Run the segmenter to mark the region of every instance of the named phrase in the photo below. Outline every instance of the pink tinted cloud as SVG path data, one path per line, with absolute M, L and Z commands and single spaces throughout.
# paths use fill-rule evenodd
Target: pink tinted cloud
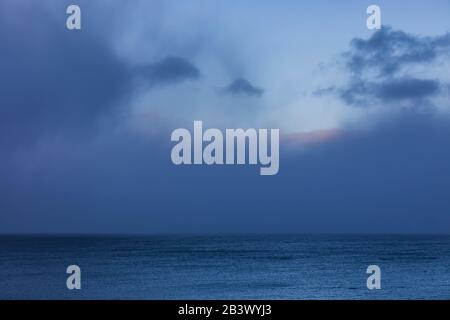
M 294 133 L 285 135 L 281 138 L 289 144 L 293 146 L 299 145 L 304 146 L 315 145 L 331 141 L 341 137 L 344 133 L 342 129 L 334 128 L 332 129 L 318 130 L 307 132 Z

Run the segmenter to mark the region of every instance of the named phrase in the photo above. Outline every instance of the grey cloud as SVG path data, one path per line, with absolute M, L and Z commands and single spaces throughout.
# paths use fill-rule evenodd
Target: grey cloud
M 378 87 L 378 95 L 384 100 L 390 100 L 413 99 L 421 99 L 436 94 L 439 90 L 440 85 L 439 81 L 435 80 L 428 80 L 408 78 L 403 78 L 390 81 L 384 83 Z
M 345 54 L 347 61 L 347 66 L 350 71 L 356 74 L 373 69 L 377 71 L 380 76 L 389 76 L 394 74 L 399 71 L 402 67 L 413 64 L 431 62 L 435 60 L 440 56 L 447 54 L 450 47 L 450 33 L 441 36 L 429 37 L 421 37 L 400 31 L 394 30 L 390 27 L 384 27 L 379 31 L 375 32 L 370 38 L 366 40 L 358 38 L 351 40 L 351 50 Z
M 319 95 L 331 92 L 337 92 L 339 95 L 346 103 L 351 105 L 362 106 L 381 101 L 384 102 L 392 102 L 404 100 L 422 101 L 425 99 L 433 96 L 440 92 L 440 82 L 436 80 L 420 79 L 405 77 L 406 78 L 393 79 L 380 82 L 358 81 L 350 84 L 343 88 L 329 88 L 320 90 L 317 92 Z
M 245 94 L 249 96 L 261 96 L 264 92 L 264 90 L 260 88 L 254 86 L 247 80 L 243 78 L 238 78 L 232 82 L 226 87 L 222 90 L 225 92 L 232 95 Z
M 347 104 L 355 106 L 366 106 L 381 103 L 389 103 L 403 101 L 407 101 L 411 106 L 415 106 L 419 103 L 429 102 L 429 99 L 440 94 L 449 94 L 442 90 L 446 85 L 439 79 L 425 79 L 415 76 L 409 75 L 405 67 L 410 66 L 419 66 L 435 62 L 440 58 L 448 56 L 450 45 L 450 33 L 439 36 L 429 37 L 422 37 L 395 30 L 390 27 L 384 27 L 376 32 L 368 39 L 355 38 L 351 41 L 350 48 L 344 55 L 344 65 L 349 74 L 347 84 L 320 88 L 313 93 L 319 96 L 330 94 L 335 94 Z
M 200 71 L 195 66 L 185 59 L 181 57 L 169 56 L 153 64 L 135 69 L 136 74 L 142 76 L 151 85 L 159 85 L 176 83 L 187 80 L 196 80 L 200 78 Z

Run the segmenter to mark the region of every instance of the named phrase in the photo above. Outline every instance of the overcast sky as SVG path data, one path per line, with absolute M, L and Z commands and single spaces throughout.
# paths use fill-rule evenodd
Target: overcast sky
M 447 0 L 419 1 L 380 1 L 383 27 L 378 32 L 366 28 L 366 8 L 372 1 L 234 1 L 27 1 L 1 0 L 0 5 L 0 232 L 13 233 L 117 232 L 146 233 L 186 232 L 349 232 L 450 233 L 450 4 Z M 277 176 L 260 176 L 257 166 L 174 166 L 170 159 L 170 132 L 179 127 L 192 128 L 194 120 L 203 120 L 204 127 L 231 128 L 280 128 L 280 170 Z M 66 30 L 66 7 L 73 3 L 80 4 L 82 30 Z

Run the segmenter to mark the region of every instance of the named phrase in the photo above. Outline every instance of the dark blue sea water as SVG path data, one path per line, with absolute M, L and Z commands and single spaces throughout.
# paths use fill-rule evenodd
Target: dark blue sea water
M 0 299 L 242 299 L 450 299 L 450 236 L 307 236 L 303 235 L 201 236 L 167 236 L 0 236 Z M 68 290 L 66 286 L 66 267 L 72 264 L 80 265 L 82 274 L 82 290 Z M 382 290 L 368 290 L 366 286 L 366 267 L 372 264 L 380 265 Z

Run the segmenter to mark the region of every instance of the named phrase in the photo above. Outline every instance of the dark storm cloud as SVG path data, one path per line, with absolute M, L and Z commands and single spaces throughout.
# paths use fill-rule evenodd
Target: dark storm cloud
M 198 69 L 181 57 L 168 57 L 156 63 L 136 69 L 131 69 L 114 55 L 112 50 L 101 34 L 96 33 L 95 28 L 86 27 L 82 30 L 70 31 L 65 28 L 65 10 L 61 2 L 60 15 L 53 17 L 45 7 L 33 1 L 22 5 L 2 5 L 0 14 L 0 149 L 14 149 L 21 146 L 28 146 L 41 139 L 55 136 L 76 137 L 88 135 L 93 132 L 100 119 L 113 115 L 118 106 L 125 101 L 132 92 L 132 79 L 137 75 L 144 75 L 144 80 L 152 85 L 159 84 L 170 84 L 199 77 Z M 85 3 L 83 7 L 89 14 L 89 4 Z M 16 19 L 19 15 L 24 19 Z
M 449 54 L 450 44 L 450 33 L 441 36 L 431 37 L 421 37 L 400 31 L 394 30 L 390 27 L 384 27 L 376 32 L 367 40 L 358 38 L 351 40 L 351 50 L 345 54 L 347 59 L 347 66 L 350 71 L 356 74 L 371 70 L 377 71 L 380 76 L 389 76 L 393 75 L 405 66 L 432 62 L 441 56 Z
M 196 80 L 200 78 L 200 73 L 199 69 L 182 57 L 170 56 L 158 62 L 142 67 L 136 68 L 135 72 L 142 77 L 151 85 L 160 85 L 176 83 L 188 80 Z
M 440 58 L 450 57 L 449 53 L 450 45 L 450 34 L 432 37 L 421 37 L 409 34 L 402 31 L 396 31 L 389 27 L 384 27 L 375 33 L 368 40 L 357 38 L 352 40 L 350 50 L 344 54 L 345 67 L 348 72 L 348 79 L 347 84 L 340 86 L 332 86 L 316 90 L 313 94 L 320 95 L 335 94 L 347 104 L 357 106 L 367 106 L 381 103 L 407 101 L 412 107 L 442 93 L 447 94 L 445 90 L 440 90 L 446 86 L 438 79 L 424 79 L 405 74 L 404 67 L 422 66 L 436 61 Z
M 223 90 L 225 93 L 233 95 L 237 95 L 242 94 L 250 96 L 255 96 L 259 97 L 260 96 L 264 93 L 264 90 L 260 88 L 254 86 L 247 80 L 243 78 L 238 78 L 231 83 L 226 87 Z
M 30 3 L 14 9 L 14 5 L 0 13 L 0 40 L 1 44 L 0 57 L 0 146 L 15 146 L 38 140 L 42 135 L 63 133 L 68 134 L 85 134 L 101 115 L 113 108 L 126 91 L 129 81 L 125 66 L 113 56 L 104 42 L 87 31 L 68 31 L 65 27 L 65 14 L 59 19 L 55 19 L 38 3 Z M 6 16 L 16 16 L 16 21 Z M 15 9 L 20 12 L 10 12 Z M 17 19 L 18 15 L 24 19 Z

